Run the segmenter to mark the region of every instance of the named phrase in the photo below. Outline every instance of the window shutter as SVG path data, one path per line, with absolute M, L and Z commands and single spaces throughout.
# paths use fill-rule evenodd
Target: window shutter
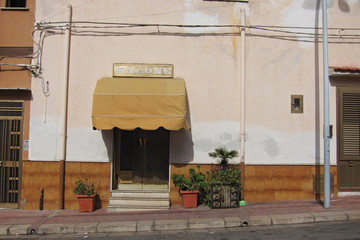
M 340 114 L 340 141 L 341 155 L 340 160 L 360 160 L 360 92 L 347 92 L 341 91 L 342 104 Z

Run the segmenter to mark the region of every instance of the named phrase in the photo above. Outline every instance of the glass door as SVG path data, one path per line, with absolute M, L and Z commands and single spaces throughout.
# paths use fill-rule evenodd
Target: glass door
M 141 156 L 143 169 L 142 183 L 144 187 L 149 188 L 153 187 L 160 188 L 167 188 L 169 179 L 169 131 L 162 128 L 155 131 L 143 131 L 143 137 L 142 158 Z
M 149 130 L 136 129 L 133 131 L 121 131 L 121 133 L 116 133 L 120 148 L 115 154 L 119 156 L 118 167 L 116 163 L 114 167 L 118 168 L 117 174 L 118 178 L 118 189 L 168 189 L 169 173 L 169 131 L 162 128 L 157 129 L 153 131 Z

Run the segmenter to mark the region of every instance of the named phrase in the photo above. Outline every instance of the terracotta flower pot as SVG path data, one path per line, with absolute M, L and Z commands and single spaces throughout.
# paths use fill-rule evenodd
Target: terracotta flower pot
M 76 195 L 78 199 L 79 207 L 80 212 L 90 212 L 94 211 L 95 207 L 95 200 L 96 194 L 94 194 L 89 196 L 85 195 Z
M 197 206 L 197 199 L 199 191 L 198 190 L 192 191 L 184 191 L 180 190 L 180 194 L 182 195 L 183 203 L 184 208 L 196 208 Z

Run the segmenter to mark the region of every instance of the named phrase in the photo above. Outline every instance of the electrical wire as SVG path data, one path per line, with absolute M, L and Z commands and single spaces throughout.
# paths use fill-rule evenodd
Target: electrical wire
M 100 25 L 123 26 L 127 26 L 144 27 L 154 26 L 169 27 L 192 28 L 199 28 L 197 27 L 206 28 L 211 28 L 215 27 L 220 28 L 236 27 L 253 28 L 258 28 L 291 29 L 307 29 L 316 30 L 323 29 L 320 27 L 298 26 L 287 26 L 265 25 L 248 25 L 248 26 L 233 24 L 190 24 L 192 25 L 186 24 L 170 24 L 148 23 L 124 23 L 108 22 L 86 21 L 72 21 L 72 25 L 77 24 L 94 24 L 92 27 L 96 27 L 94 25 Z M 37 24 L 43 26 L 50 25 L 60 25 L 64 26 L 70 22 L 64 21 L 56 21 L 54 22 L 40 22 Z M 328 30 L 356 30 L 360 31 L 360 28 L 355 28 L 333 27 L 329 27 Z
M 102 22 L 80 21 L 72 22 L 73 34 L 80 36 L 99 36 L 103 35 L 112 36 L 152 35 L 177 36 L 237 36 L 237 31 L 233 29 L 245 28 L 250 32 L 247 34 L 251 36 L 253 31 L 269 32 L 273 34 L 284 34 L 276 37 L 284 40 L 288 38 L 287 34 L 292 34 L 301 41 L 301 35 L 311 36 L 313 37 L 322 38 L 322 34 L 318 33 L 309 32 L 309 30 L 316 31 L 321 30 L 321 28 L 302 27 L 280 26 L 274 26 L 252 25 L 247 26 L 237 25 L 192 25 L 164 24 L 122 23 Z M 333 33 L 329 33 L 329 37 L 341 39 L 341 41 L 334 41 L 329 43 L 347 43 L 343 40 L 358 40 L 360 37 L 360 28 L 329 28 L 329 31 L 333 31 Z M 67 23 L 68 22 L 46 22 L 40 24 L 43 24 L 47 30 L 53 29 L 56 33 L 56 27 L 62 31 Z M 157 29 L 153 31 L 143 31 L 135 32 L 133 30 L 129 32 L 125 29 L 148 28 L 154 27 Z M 265 37 L 268 38 L 274 35 L 256 33 L 252 36 Z M 171 28 L 182 28 L 184 31 L 178 31 L 160 30 L 160 28 L 164 29 Z M 210 29 L 232 29 L 231 32 L 217 31 L 210 32 Z M 186 29 L 198 29 L 194 32 L 185 31 Z M 351 34 L 342 34 L 346 31 L 355 32 Z M 119 29 L 124 30 L 126 31 L 119 31 Z M 349 43 L 354 43 L 353 41 Z
M 209 36 L 216 37 L 241 36 L 240 28 L 247 30 L 246 36 L 273 39 L 278 40 L 311 43 L 322 43 L 322 28 L 318 27 L 298 26 L 247 25 L 225 24 L 213 24 L 209 25 L 199 24 L 194 25 L 176 24 L 142 23 L 122 23 L 110 22 L 88 21 L 74 21 L 70 23 L 66 21 L 45 21 L 35 23 L 32 29 L 31 34 L 36 50 L 33 54 L 22 56 L 2 56 L 0 61 L 6 58 L 32 58 L 36 64 L 22 64 L 0 63 L 0 65 L 4 65 L 28 69 L 36 78 L 40 78 L 42 82 L 42 89 L 45 96 L 49 93 L 48 82 L 45 82 L 41 74 L 42 66 L 43 45 L 46 37 L 54 35 L 64 34 L 65 31 L 70 25 L 72 29 L 72 35 L 77 36 L 92 36 L 96 37 L 107 36 L 167 36 L 192 37 L 198 37 Z M 360 28 L 347 27 L 328 27 L 329 44 L 360 44 Z

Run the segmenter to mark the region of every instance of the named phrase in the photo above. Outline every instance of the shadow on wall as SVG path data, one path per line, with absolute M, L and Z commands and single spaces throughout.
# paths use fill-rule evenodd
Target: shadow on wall
M 113 156 L 113 150 L 114 134 L 114 130 L 112 129 L 110 130 L 98 130 L 101 131 L 102 137 L 103 140 L 107 150 L 107 153 L 109 161 L 112 162 Z
M 190 130 L 188 131 L 184 129 L 181 129 L 177 131 L 171 131 L 170 138 L 170 154 L 169 158 L 171 163 L 188 163 L 193 161 L 194 157 L 194 145 L 191 128 L 192 128 L 191 119 L 191 115 L 190 106 L 188 98 L 187 91 L 186 92 L 186 108 L 187 110 L 186 115 L 186 119 L 190 127 Z
M 315 72 L 314 80 L 315 87 L 314 85 L 315 105 L 315 176 L 319 176 L 321 172 L 320 159 L 320 129 L 321 131 L 320 124 L 320 88 L 319 77 L 320 79 L 319 70 L 320 66 L 319 61 L 319 35 L 318 37 L 319 32 L 318 28 L 319 26 L 320 28 L 319 23 L 321 0 L 317 0 L 316 3 L 315 26 L 316 35 L 314 43 L 314 47 L 315 67 L 314 65 Z M 320 194 L 316 194 L 315 198 L 321 205 L 322 203 Z
M 95 210 L 100 209 L 104 208 L 103 207 L 102 201 L 99 194 L 97 194 L 95 200 Z

